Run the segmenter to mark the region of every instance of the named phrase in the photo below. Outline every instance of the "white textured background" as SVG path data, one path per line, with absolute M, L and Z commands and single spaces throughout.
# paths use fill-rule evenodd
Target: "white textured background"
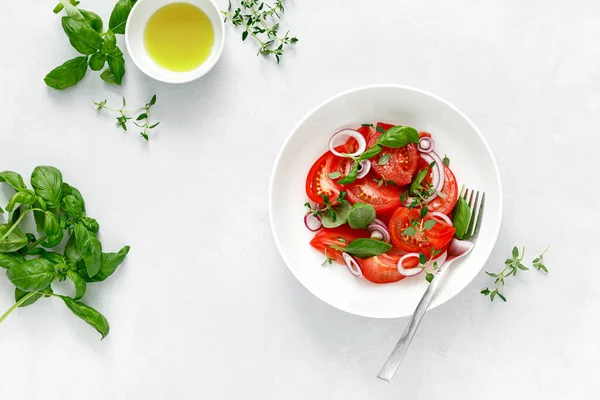
M 112 330 L 102 343 L 95 331 L 77 319 L 58 301 L 48 299 L 14 313 L 0 327 L 0 399 L 411 399 L 596 398 L 595 381 L 600 373 L 597 231 L 599 198 L 597 148 L 600 123 L 600 3 L 594 0 L 478 0 L 424 1 L 366 0 L 290 0 L 282 24 L 299 37 L 299 45 L 285 54 L 281 65 L 256 57 L 253 44 L 241 43 L 240 32 L 230 26 L 222 61 L 205 79 L 181 86 L 170 86 L 145 78 L 127 58 L 126 82 L 122 87 L 108 87 L 92 72 L 76 87 L 61 93 L 47 88 L 41 79 L 50 69 L 75 55 L 52 11 L 53 1 L 3 1 L 0 7 L 0 169 L 16 170 L 27 176 L 36 165 L 49 164 L 62 168 L 66 180 L 79 188 L 87 200 L 89 214 L 99 219 L 104 247 L 113 251 L 128 243 L 133 248 L 125 264 L 107 283 L 90 286 L 85 300 L 108 316 Z M 531 255 L 552 244 L 547 257 L 548 277 L 533 271 L 511 280 L 505 291 L 509 303 L 491 303 L 478 292 L 491 282 L 483 273 L 453 300 L 428 314 L 394 382 L 388 385 L 374 377 L 406 324 L 406 319 L 381 321 L 347 315 L 320 302 L 297 283 L 280 260 L 270 234 L 266 209 L 268 178 L 278 149 L 292 126 L 313 106 L 341 90 L 371 83 L 398 83 L 421 87 L 452 101 L 475 121 L 489 142 L 499 164 L 504 185 L 505 211 L 499 242 L 485 269 L 500 269 L 513 244 L 524 244 Z M 96 114 L 90 101 L 105 98 L 117 105 L 123 93 L 131 104 L 146 102 L 154 92 L 159 98 L 153 114 L 162 122 L 149 143 L 115 128 L 111 114 Z M 82 6 L 108 19 L 113 1 L 84 0 Z M 0 311 L 12 305 L 12 285 L 0 278 Z

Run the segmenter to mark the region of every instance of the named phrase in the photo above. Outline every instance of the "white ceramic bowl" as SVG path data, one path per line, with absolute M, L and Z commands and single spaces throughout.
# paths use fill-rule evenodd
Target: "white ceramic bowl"
M 211 0 L 138 0 L 132 9 L 128 18 L 125 36 L 127 49 L 131 58 L 138 68 L 147 75 L 157 80 L 168 83 L 184 83 L 200 78 L 211 70 L 220 58 L 224 45 L 224 24 L 222 16 L 216 4 Z M 150 17 L 160 8 L 175 2 L 184 2 L 192 4 L 203 10 L 211 21 L 214 31 L 214 43 L 210 57 L 194 70 L 183 72 L 176 72 L 168 70 L 160 66 L 148 55 L 144 43 L 144 29 Z
M 303 220 L 306 209 L 303 205 L 308 199 L 305 193 L 305 178 L 312 164 L 328 149 L 327 144 L 331 134 L 341 128 L 380 121 L 407 125 L 432 133 L 436 143 L 436 150 L 441 155 L 448 154 L 450 165 L 460 185 L 486 192 L 486 204 L 477 245 L 467 257 L 453 265 L 441 283 L 430 307 L 434 308 L 454 297 L 478 274 L 492 251 L 500 229 L 502 210 L 502 193 L 499 172 L 493 156 L 483 136 L 467 116 L 443 99 L 418 89 L 392 85 L 378 85 L 353 89 L 335 96 L 308 113 L 295 127 L 284 143 L 276 160 L 270 183 L 269 206 L 271 226 L 276 244 L 286 265 L 298 280 L 311 292 L 325 302 L 339 309 L 356 315 L 379 318 L 396 318 L 412 314 L 427 285 L 422 274 L 396 283 L 378 285 L 353 277 L 345 267 L 337 264 L 323 267 L 324 256 L 308 245 L 314 234 L 306 229 Z

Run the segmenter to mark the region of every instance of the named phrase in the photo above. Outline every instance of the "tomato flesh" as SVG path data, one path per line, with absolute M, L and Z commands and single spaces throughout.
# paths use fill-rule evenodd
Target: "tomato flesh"
M 400 207 L 396 211 L 392 217 L 389 226 L 390 235 L 394 245 L 404 251 L 408 252 L 423 253 L 428 258 L 432 256 L 433 252 L 438 250 L 442 251 L 451 241 L 456 231 L 454 227 L 438 219 L 435 219 L 428 215 L 425 216 L 424 221 L 434 220 L 437 222 L 428 230 L 415 228 L 415 234 L 411 236 L 402 233 L 412 225 L 412 221 L 416 221 L 421 222 L 420 213 L 420 209 Z
M 440 194 L 444 197 L 438 196 L 430 202 L 428 204 L 428 211 L 437 211 L 449 215 L 454 208 L 458 199 L 458 188 L 456 178 L 448 166 L 444 166 L 445 176 L 445 182 Z
M 382 254 L 382 255 L 371 257 L 366 259 L 361 262 L 361 267 L 364 277 L 368 280 L 374 283 L 381 284 L 396 282 L 406 278 L 398 272 L 397 264 L 402 256 L 400 255 L 396 255 Z M 407 258 L 402 264 L 404 268 L 415 268 L 419 263 L 417 258 Z
M 401 186 L 410 184 L 417 169 L 417 163 L 420 158 L 418 154 L 417 148 L 414 143 L 410 143 L 406 146 L 395 149 L 384 147 L 382 152 L 378 156 L 372 160 L 372 169 L 381 179 L 390 180 Z M 368 148 L 374 145 L 382 133 L 377 129 L 369 136 Z M 388 162 L 383 165 L 379 165 L 377 161 L 386 154 L 390 155 Z M 379 123 L 376 125 L 385 131 L 394 125 Z
M 343 226 L 335 228 L 324 228 L 317 232 L 314 237 L 310 242 L 311 246 L 333 260 L 338 263 L 344 264 L 344 262 L 341 251 L 330 247 L 333 246 L 344 248 L 352 241 L 359 238 L 369 237 L 367 230 L 355 230 L 344 224 Z
M 346 187 L 348 201 L 352 204 L 359 202 L 372 205 L 378 213 L 392 210 L 400 206 L 401 204 L 398 188 L 390 184 L 387 185 L 383 184 L 379 186 L 375 175 L 370 173 L 362 179 L 356 181 L 352 184 Z

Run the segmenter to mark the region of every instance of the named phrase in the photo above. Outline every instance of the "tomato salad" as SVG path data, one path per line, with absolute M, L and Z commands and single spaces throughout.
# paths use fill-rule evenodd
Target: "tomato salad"
M 329 150 L 315 162 L 308 173 L 306 181 L 306 193 L 310 201 L 304 205 L 309 208 L 303 220 L 308 229 L 316 234 L 309 244 L 327 257 L 325 263 L 344 263 L 353 275 L 379 284 L 395 282 L 425 272 L 426 279 L 430 281 L 445 258 L 446 251 L 453 237 L 462 238 L 466 229 L 465 223 L 468 219 L 468 205 L 459 195 L 457 183 L 446 156 L 442 159 L 435 151 L 435 142 L 431 135 L 406 126 L 397 126 L 380 122 L 376 124 L 364 124 L 358 129 L 344 129 L 334 133 L 329 142 Z

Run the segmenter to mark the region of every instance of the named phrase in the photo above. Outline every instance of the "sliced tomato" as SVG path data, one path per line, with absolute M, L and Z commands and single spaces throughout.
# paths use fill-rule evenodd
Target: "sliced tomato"
M 356 181 L 350 185 L 345 186 L 348 201 L 352 204 L 359 202 L 373 205 L 377 213 L 395 209 L 401 205 L 398 188 L 390 184 L 378 186 L 375 175 L 370 173 L 364 178 Z
M 405 235 L 404 231 L 411 226 L 413 221 L 417 221 L 421 222 L 420 213 L 420 209 L 414 208 L 410 210 L 404 207 L 400 207 L 393 215 L 389 225 L 389 229 L 392 241 L 395 246 L 407 252 L 423 253 L 430 258 L 434 250 L 443 250 L 451 241 L 456 231 L 454 227 L 435 218 L 436 223 L 429 230 L 421 229 L 415 229 L 415 233 L 413 236 Z M 423 221 L 433 220 L 432 216 L 426 215 Z
M 394 149 L 384 147 L 383 151 L 372 161 L 372 168 L 378 176 L 386 180 L 391 180 L 400 186 L 410 184 L 417 169 L 417 163 L 420 158 L 418 154 L 417 147 L 412 143 L 400 148 Z M 367 147 L 373 146 L 381 135 L 381 129 L 377 129 L 370 135 Z M 386 154 L 390 155 L 389 161 L 383 165 L 379 165 L 377 160 Z M 394 126 L 389 124 L 378 123 L 376 127 L 380 128 L 384 131 Z
M 419 132 L 419 138 L 426 137 L 432 138 L 431 137 L 433 136 L 430 133 L 422 131 L 423 132 Z
M 398 262 L 401 257 L 400 255 L 394 255 L 382 254 L 382 255 L 371 257 L 361 261 L 361 269 L 364 277 L 368 280 L 374 283 L 381 284 L 395 282 L 406 278 L 398 272 L 397 266 Z
M 366 259 L 361 262 L 361 267 L 364 277 L 368 280 L 374 283 L 381 284 L 395 282 L 406 278 L 398 272 L 397 264 L 402 256 L 400 255 L 396 255 L 382 254 L 382 255 L 371 257 Z M 419 263 L 418 259 L 414 258 L 409 258 L 403 261 L 403 267 L 408 269 L 416 267 Z
M 319 231 L 310 242 L 311 246 L 336 262 L 344 264 L 341 251 L 330 247 L 332 246 L 344 248 L 352 241 L 359 238 L 370 236 L 366 230 L 355 230 L 346 225 L 340 227 L 330 229 L 324 228 Z
M 318 204 L 324 204 L 324 200 L 321 195 L 326 195 L 332 202 L 337 198 L 341 190 L 341 186 L 327 175 L 331 173 L 338 163 L 334 154 L 327 150 L 312 166 L 307 176 L 306 183 L 306 194 L 312 201 Z
M 438 196 L 428 204 L 428 211 L 437 211 L 449 215 L 453 210 L 458 198 L 458 189 L 456 179 L 449 167 L 444 166 L 445 176 L 445 180 L 444 185 L 441 191 L 442 196 Z

